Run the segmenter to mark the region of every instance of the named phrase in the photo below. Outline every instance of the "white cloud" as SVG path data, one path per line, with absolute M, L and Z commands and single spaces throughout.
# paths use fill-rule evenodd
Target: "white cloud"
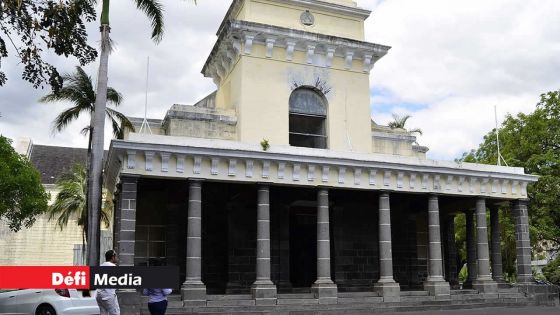
M 405 0 L 358 0 L 360 6 L 374 11 L 366 24 L 366 40 L 394 47 L 375 67 L 370 87 L 387 91 L 387 95 L 372 97 L 373 116 L 378 123 L 388 123 L 391 112 L 413 114 L 408 126 L 422 128 L 425 134 L 420 139 L 421 144 L 430 146 L 430 157 L 451 159 L 478 145 L 483 135 L 493 127 L 493 105 L 499 105 L 501 114 L 532 111 L 540 93 L 559 88 L 560 52 L 560 26 L 556 17 L 560 15 L 560 2 L 553 0 L 495 0 L 491 1 Z M 157 46 L 150 39 L 149 21 L 134 6 L 132 1 L 114 1 L 112 11 L 112 37 L 118 46 L 110 58 L 110 85 L 121 91 L 126 98 L 120 110 L 129 115 L 142 116 L 144 111 L 146 56 L 150 56 L 150 71 L 149 116 L 161 118 L 173 103 L 191 104 L 212 91 L 214 86 L 210 79 L 203 78 L 200 71 L 216 39 L 215 33 L 231 1 L 199 1 L 197 7 L 187 1 L 163 0 L 166 10 L 166 33 L 163 41 Z M 20 79 L 16 66 L 3 63 L 11 77 L 8 86 L 0 88 L 0 133 L 15 138 L 22 136 L 32 137 L 36 143 L 78 146 L 86 146 L 86 139 L 78 132 L 87 123 L 86 118 L 73 124 L 64 132 L 53 137 L 50 131 L 50 123 L 66 105 L 42 105 L 35 102 L 46 91 L 34 90 Z M 63 70 L 71 71 L 76 61 L 56 59 Z M 89 27 L 92 44 L 98 45 L 97 25 L 92 23 Z M 87 66 L 88 73 L 95 75 L 97 64 Z M 412 107 L 408 104 L 422 104 L 426 106 Z
M 410 127 L 420 127 L 425 132 L 419 142 L 431 148 L 430 157 L 451 159 L 472 148 L 476 148 L 481 139 L 494 125 L 494 105 L 498 105 L 502 117 L 507 113 L 528 112 L 533 109 L 540 93 L 559 88 L 560 52 L 560 27 L 555 18 L 560 12 L 560 2 L 552 0 L 536 1 L 514 0 L 474 1 L 416 0 L 392 0 L 379 3 L 367 25 L 367 39 L 394 47 L 377 65 L 372 75 L 372 88 L 387 90 L 394 98 L 395 112 L 406 111 L 406 107 L 398 109 L 401 103 L 428 104 L 427 108 L 407 111 L 414 116 L 409 122 Z M 390 116 L 383 112 L 376 116 L 376 102 L 390 103 L 386 96 L 373 97 L 374 119 L 385 124 Z

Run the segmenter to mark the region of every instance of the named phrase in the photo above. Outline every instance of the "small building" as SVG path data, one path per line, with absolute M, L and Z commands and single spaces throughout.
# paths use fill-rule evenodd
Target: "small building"
M 45 213 L 37 217 L 33 225 L 28 228 L 23 227 L 19 232 L 12 232 L 6 222 L 0 222 L 0 253 L 0 265 L 15 266 L 62 266 L 85 265 L 82 228 L 77 224 L 77 218 L 70 218 L 66 227 L 62 229 L 57 225 L 56 219 L 49 220 L 49 214 Z M 87 149 L 67 147 L 51 146 L 34 144 L 29 138 L 20 138 L 14 144 L 16 152 L 27 157 L 40 174 L 42 183 L 45 189 L 50 195 L 49 206 L 53 203 L 58 193 L 56 182 L 62 175 L 70 173 L 75 164 L 86 165 L 87 155 Z M 101 249 L 107 249 L 112 247 L 112 231 L 104 226 L 101 232 Z
M 370 108 L 370 73 L 391 47 L 364 41 L 364 22 L 372 13 L 349 0 L 234 0 L 217 32 L 217 40 L 201 72 L 216 83 L 217 90 L 193 105 L 173 105 L 162 119 L 149 119 L 151 133 L 129 133 L 124 140 L 112 140 L 105 166 L 106 185 L 116 195 L 115 242 L 122 266 L 147 265 L 155 259 L 165 259 L 167 264 L 180 266 L 182 280 L 181 299 L 186 307 L 218 306 L 239 297 L 238 305 L 327 304 L 350 303 L 357 295 L 383 302 L 397 302 L 410 291 L 424 292 L 428 299 L 450 300 L 451 290 L 458 288 L 453 216 L 461 212 L 467 215 L 470 287 L 497 298 L 498 283 L 502 282 L 498 206 L 510 206 L 516 219 L 518 282 L 531 283 L 531 259 L 527 211 L 527 185 L 537 179 L 520 168 L 431 160 L 426 158 L 427 148 L 416 144 L 416 138 L 404 130 L 395 130 L 372 123 Z M 488 240 L 486 210 L 491 209 L 492 237 Z M 294 302 L 292 294 L 303 294 L 307 299 Z M 122 292 L 121 306 L 129 301 Z M 138 128 L 143 119 L 135 119 Z

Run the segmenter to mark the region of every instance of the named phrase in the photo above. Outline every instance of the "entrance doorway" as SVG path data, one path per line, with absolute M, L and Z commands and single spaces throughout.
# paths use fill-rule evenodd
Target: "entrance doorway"
M 309 288 L 316 281 L 317 267 L 317 212 L 316 208 L 308 207 L 295 207 L 290 209 L 290 279 L 291 283 L 294 288 L 300 288 L 304 287 Z

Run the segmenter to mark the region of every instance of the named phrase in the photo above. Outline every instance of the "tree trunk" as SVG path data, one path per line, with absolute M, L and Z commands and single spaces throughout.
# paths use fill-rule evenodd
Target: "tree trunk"
M 88 260 L 87 262 L 89 266 L 96 266 L 99 264 L 100 226 L 100 219 L 103 164 L 104 141 L 105 114 L 107 97 L 108 73 L 108 57 L 110 50 L 109 36 L 110 28 L 108 23 L 102 23 L 101 28 L 101 44 L 100 63 L 98 75 L 97 89 L 95 106 L 92 118 L 92 131 L 92 146 L 89 177 L 88 180 L 88 192 L 87 196 L 88 200 Z M 104 0 L 104 8 L 108 4 L 108 0 Z

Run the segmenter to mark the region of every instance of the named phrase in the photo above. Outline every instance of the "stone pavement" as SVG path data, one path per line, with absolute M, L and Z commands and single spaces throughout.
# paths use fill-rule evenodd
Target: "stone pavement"
M 437 311 L 408 312 L 398 312 L 384 313 L 387 314 L 414 315 L 556 315 L 560 314 L 560 307 L 551 307 L 533 306 L 535 307 L 507 308 L 501 308 L 503 307 L 495 308 L 467 309 L 459 310 Z

